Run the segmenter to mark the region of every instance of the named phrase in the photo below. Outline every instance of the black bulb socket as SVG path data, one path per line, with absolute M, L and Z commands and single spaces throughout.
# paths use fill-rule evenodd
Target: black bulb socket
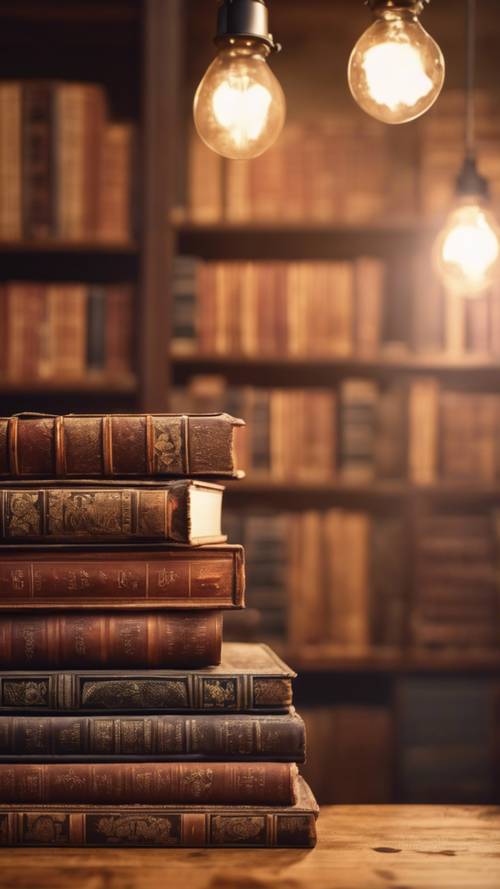
M 365 4 L 375 13 L 382 13 L 385 11 L 391 11 L 395 13 L 402 12 L 410 13 L 417 16 L 421 14 L 425 6 L 429 4 L 432 0 L 365 0 Z
M 474 197 L 487 200 L 490 195 L 488 180 L 479 173 L 475 157 L 471 155 L 466 157 L 456 180 L 456 193 L 459 198 Z
M 273 35 L 269 33 L 269 17 L 268 10 L 265 0 L 220 0 L 217 19 L 217 31 L 215 39 L 216 45 L 229 43 L 233 40 L 253 40 L 262 42 L 273 51 L 279 51 L 282 47 L 274 41 Z

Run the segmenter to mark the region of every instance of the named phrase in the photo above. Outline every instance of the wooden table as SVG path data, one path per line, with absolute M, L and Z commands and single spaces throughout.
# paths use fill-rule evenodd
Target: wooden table
M 500 807 L 431 807 L 347 806 L 323 808 L 319 824 L 319 844 L 313 851 L 270 850 L 249 851 L 229 850 L 100 850 L 24 849 L 0 850 L 0 886 L 4 889 L 266 889 L 270 887 L 284 889 L 439 889 L 500 889 Z

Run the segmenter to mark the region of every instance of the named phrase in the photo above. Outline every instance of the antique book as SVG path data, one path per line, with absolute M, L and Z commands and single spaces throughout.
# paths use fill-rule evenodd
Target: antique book
M 118 847 L 237 847 L 249 848 L 270 847 L 313 847 L 316 842 L 316 820 L 318 816 L 318 807 L 310 789 L 300 776 L 294 778 L 295 805 L 289 806 L 252 806 L 239 804 L 231 807 L 194 804 L 184 807 L 176 805 L 163 806 L 82 806 L 68 805 L 54 806 L 0 805 L 0 846 L 51 846 L 64 847 L 81 846 L 113 848 Z
M 201 670 L 159 669 L 144 671 L 130 671 L 96 670 L 51 672 L 29 671 L 0 672 L 0 707 L 3 711 L 30 712 L 74 711 L 92 713 L 103 711 L 107 713 L 134 712 L 154 713 L 219 712 L 278 713 L 287 712 L 292 703 L 292 680 L 296 674 L 266 645 L 238 643 L 223 643 L 220 664 Z M 175 638 L 176 645 L 181 645 L 178 632 Z
M 187 609 L 240 608 L 244 603 L 244 552 L 240 545 L 225 545 L 193 548 L 109 546 L 86 548 L 54 545 L 50 548 L 17 546 L 2 547 L 0 555 L 0 610 L 30 608 L 82 609 L 88 606 L 98 609 L 149 608 Z
M 28 238 L 46 238 L 55 235 L 55 219 L 53 198 L 54 156 L 55 147 L 51 136 L 54 120 L 53 96 L 50 83 L 46 81 L 33 81 L 24 83 L 22 90 L 22 152 L 23 186 L 22 194 L 24 235 Z
M 289 713 L 281 715 L 216 714 L 202 715 L 147 715 L 141 714 L 124 716 L 17 716 L 0 716 L 0 762 L 68 760 L 72 761 L 171 760 L 257 760 L 303 762 L 305 755 L 305 732 L 302 720 L 292 707 Z
M 99 175 L 98 202 L 98 235 L 101 240 L 113 242 L 128 242 L 132 236 L 132 190 L 135 131 L 133 126 L 127 123 L 113 123 L 104 127 L 101 155 L 97 164 Z
M 298 767 L 292 763 L 264 762 L 202 762 L 94 763 L 89 764 L 75 763 L 28 764 L 16 763 L 0 765 L 0 803 L 51 803 L 142 804 L 155 805 L 200 803 L 215 804 L 291 805 L 295 802 L 293 782 Z
M 200 481 L 184 480 L 137 487 L 107 486 L 40 486 L 0 488 L 0 542 L 64 542 L 73 543 L 120 542 L 152 540 L 193 545 L 224 542 L 225 537 L 221 532 L 221 514 L 223 487 Z
M 177 666 L 193 667 L 219 664 L 221 651 L 222 619 L 220 611 L 187 612 L 164 610 L 149 612 L 128 610 L 109 613 L 91 611 L 54 613 L 13 611 L 0 615 L 0 667 L 8 669 L 30 668 L 39 669 L 91 667 L 114 668 L 139 668 Z
M 185 415 L 179 414 L 150 414 L 78 415 L 55 416 L 25 414 L 0 418 L 0 477 L 25 478 L 98 478 L 194 476 L 242 477 L 235 463 L 235 441 L 245 423 L 226 414 Z

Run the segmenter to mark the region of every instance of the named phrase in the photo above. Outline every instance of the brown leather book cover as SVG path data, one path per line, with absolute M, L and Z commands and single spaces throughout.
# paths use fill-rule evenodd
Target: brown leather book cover
M 0 548 L 0 610 L 25 609 L 79 609 L 89 607 L 97 609 L 147 608 L 152 609 L 212 609 L 241 608 L 244 604 L 244 551 L 240 545 L 227 545 L 196 547 L 144 547 L 118 546 L 85 548 L 54 545 L 50 548 L 13 546 Z
M 305 754 L 305 736 L 304 723 L 292 707 L 289 713 L 281 715 L 216 714 L 204 715 L 147 715 L 141 714 L 117 716 L 34 716 L 0 716 L 0 762 L 15 761 L 68 761 L 174 760 L 250 760 L 303 762 Z
M 53 485 L 0 487 L 0 543 L 19 542 L 59 542 L 78 543 L 159 541 L 194 545 L 223 542 L 226 538 L 221 532 L 221 514 L 223 487 L 200 481 L 184 480 L 140 487 Z
M 261 763 L 223 762 L 191 763 L 165 762 L 139 763 L 14 764 L 0 764 L 0 803 L 17 803 L 137 804 L 158 805 L 199 803 L 237 805 L 293 805 L 295 801 L 293 783 L 297 768 L 295 764 L 271 762 Z
M 23 223 L 24 233 L 27 238 L 47 238 L 55 234 L 54 208 L 52 198 L 52 188 L 54 172 L 54 162 L 51 132 L 53 121 L 53 97 L 50 82 L 27 82 L 22 86 L 23 146 Z
M 0 806 L 0 846 L 50 846 L 63 847 L 82 846 L 111 848 L 118 847 L 235 847 L 250 848 L 273 847 L 313 847 L 316 842 L 316 821 L 319 809 L 312 793 L 301 777 L 297 775 L 294 779 L 295 804 L 291 806 L 264 806 L 236 805 L 229 807 L 194 804 L 184 807 L 174 805 L 154 807 L 149 804 L 141 806 L 86 806 L 64 805 L 60 806 L 20 805 Z
M 199 712 L 220 713 L 286 713 L 292 703 L 292 681 L 296 674 L 266 645 L 239 643 L 223 643 L 220 663 L 216 666 L 196 670 L 170 669 L 129 670 L 39 671 L 25 669 L 0 673 L 0 707 L 3 711 L 47 713 L 64 711 L 90 713 L 192 713 Z M 178 635 L 175 643 L 180 644 Z M 24 658 L 23 665 L 29 666 Z
M 91 667 L 113 668 L 178 667 L 197 667 L 220 663 L 222 620 L 220 612 L 174 612 L 165 610 L 156 612 L 115 612 L 111 614 L 88 611 L 57 614 L 40 612 L 13 612 L 0 615 L 0 667 L 10 669 L 28 668 L 47 669 Z
M 192 415 L 170 414 L 135 414 L 49 416 L 31 414 L 0 418 L 0 477 L 23 478 L 129 478 L 200 476 L 242 477 L 235 461 L 235 439 L 244 425 L 243 421 L 223 413 Z

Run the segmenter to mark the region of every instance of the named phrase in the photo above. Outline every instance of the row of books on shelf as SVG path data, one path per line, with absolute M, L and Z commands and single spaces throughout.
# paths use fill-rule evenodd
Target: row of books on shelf
M 250 516 L 236 510 L 225 516 L 229 538 L 242 540 L 246 546 L 248 583 L 247 599 L 251 614 L 245 622 L 236 614 L 227 625 L 235 635 L 259 633 L 267 638 L 279 638 L 298 651 L 317 645 L 336 646 L 338 650 L 364 651 L 371 647 L 410 646 L 419 650 L 491 649 L 498 646 L 498 570 L 500 551 L 498 510 L 457 516 L 439 512 L 419 517 L 416 527 L 414 577 L 409 574 L 408 530 L 401 517 L 357 510 L 339 508 L 290 512 L 266 511 Z
M 0 285 L 0 324 L 3 346 L 0 355 L 0 376 L 9 381 L 22 381 L 83 379 L 95 373 L 111 378 L 121 378 L 132 373 L 133 292 L 129 284 L 103 285 L 17 282 Z
M 332 355 L 372 354 L 380 348 L 384 284 L 384 264 L 379 260 L 363 256 L 353 262 L 204 262 L 193 257 L 184 256 L 176 260 L 174 282 L 173 346 L 176 353 L 257 356 L 265 355 L 314 357 Z
M 304 774 L 321 803 L 380 804 L 393 802 L 396 789 L 398 798 L 408 803 L 492 803 L 497 798 L 499 786 L 498 707 L 500 690 L 497 681 L 485 678 L 413 677 L 401 679 L 397 684 L 395 709 L 384 702 L 325 701 L 320 705 L 302 707 L 309 747 L 315 754 L 303 767 Z
M 187 387 L 173 389 L 172 404 L 176 410 L 184 402 L 194 411 L 224 410 L 249 418 L 248 434 L 240 443 L 242 465 L 247 467 L 249 479 L 314 483 L 338 479 L 349 484 L 365 484 L 377 479 L 405 479 L 423 485 L 441 480 L 453 482 L 495 482 L 500 476 L 500 395 L 444 388 L 434 377 L 418 377 L 407 382 L 395 382 L 387 385 L 364 379 L 344 379 L 335 387 L 294 389 L 229 386 L 223 377 L 206 375 L 192 378 Z
M 95 84 L 47 81 L 2 81 L 0 85 L 0 236 L 3 240 L 58 239 L 78 242 L 87 239 L 126 242 L 132 237 L 132 183 L 134 132 L 132 124 L 109 121 L 104 88 Z
M 409 357 L 412 352 L 451 356 L 471 353 L 500 358 L 500 290 L 497 285 L 486 295 L 470 300 L 445 292 L 422 257 L 414 259 L 414 281 L 410 284 L 409 311 L 411 322 L 396 340 L 387 329 L 386 318 L 399 314 L 393 303 L 402 301 L 399 287 L 389 286 L 389 277 L 385 262 L 377 258 L 361 256 L 352 261 L 205 261 L 192 256 L 178 256 L 174 268 L 172 334 L 174 355 L 192 355 L 321 359 L 335 357 L 391 359 Z
M 225 161 L 207 149 L 193 130 L 189 138 L 187 213 L 189 220 L 199 223 L 289 222 L 356 224 L 391 219 L 413 219 L 418 215 L 430 218 L 446 211 L 453 199 L 455 178 L 463 161 L 463 123 L 465 96 L 462 90 L 448 90 L 433 109 L 404 134 L 391 132 L 391 128 L 355 113 L 325 111 L 322 117 L 290 119 L 276 145 L 258 159 L 250 161 Z M 500 94 L 477 90 L 477 139 L 481 147 L 480 160 L 481 169 L 491 182 L 494 200 L 500 201 L 500 167 L 498 156 Z

